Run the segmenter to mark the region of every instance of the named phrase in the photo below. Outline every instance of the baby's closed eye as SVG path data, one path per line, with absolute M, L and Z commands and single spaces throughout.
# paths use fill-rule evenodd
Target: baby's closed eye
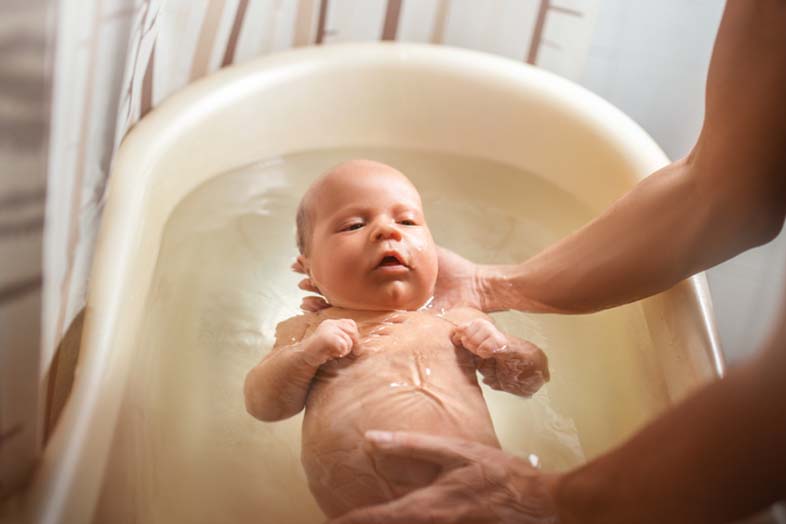
M 344 226 L 339 230 L 341 231 L 352 231 L 357 230 L 363 227 L 365 223 L 357 221 L 359 222 L 353 222 Z

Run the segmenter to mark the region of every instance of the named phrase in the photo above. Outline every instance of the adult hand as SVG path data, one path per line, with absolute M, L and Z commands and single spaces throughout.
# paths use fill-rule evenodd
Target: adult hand
M 435 288 L 433 306 L 437 308 L 450 309 L 457 306 L 468 306 L 487 312 L 485 308 L 486 302 L 482 287 L 477 265 L 455 253 L 445 248 L 437 246 L 438 260 L 438 275 Z
M 557 476 L 541 473 L 525 460 L 508 454 L 497 448 L 453 438 L 414 433 L 368 431 L 366 435 L 371 454 L 415 458 L 442 466 L 442 472 L 432 484 L 385 504 L 358 509 L 332 520 L 327 524 L 452 524 L 467 523 L 498 524 L 554 524 L 558 523 L 553 498 L 553 487 Z
M 433 308 L 439 308 L 450 309 L 457 306 L 467 306 L 486 311 L 486 302 L 478 274 L 478 266 L 450 250 L 437 246 L 439 270 L 434 293 Z M 330 306 L 323 296 L 307 296 L 302 300 L 301 309 L 306 311 L 315 312 Z M 321 295 L 318 288 L 309 277 L 307 277 L 300 281 L 298 288 Z M 304 274 L 306 273 L 301 263 L 297 261 L 291 266 L 293 271 Z
M 331 306 L 322 296 L 305 296 L 301 303 L 301 309 L 310 312 L 315 312 Z M 298 287 L 303 290 L 321 295 L 321 292 L 311 279 L 308 276 L 299 282 Z M 298 258 L 290 268 L 297 273 L 306 274 L 305 269 Z

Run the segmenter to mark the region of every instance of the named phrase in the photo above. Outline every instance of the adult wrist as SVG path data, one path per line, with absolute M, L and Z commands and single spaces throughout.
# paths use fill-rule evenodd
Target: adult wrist
M 554 477 L 552 481 L 551 492 L 556 509 L 559 524 L 611 524 L 635 522 L 635 520 L 619 519 L 620 515 L 626 513 L 620 500 L 612 501 L 610 497 L 614 491 L 603 486 L 596 475 L 588 474 L 588 466 L 581 467 Z M 609 511 L 613 508 L 620 511 Z
M 526 269 L 522 265 L 480 265 L 477 270 L 476 277 L 476 287 L 480 296 L 483 311 L 490 312 L 508 310 L 516 310 L 530 312 L 558 312 L 558 310 L 540 302 L 532 297 L 527 282 L 528 275 Z
M 512 285 L 509 276 L 509 266 L 491 265 L 478 265 L 475 278 L 475 287 L 479 296 L 481 309 L 486 312 L 500 311 L 508 309 L 517 309 L 506 299 L 511 293 L 505 293 L 506 289 Z

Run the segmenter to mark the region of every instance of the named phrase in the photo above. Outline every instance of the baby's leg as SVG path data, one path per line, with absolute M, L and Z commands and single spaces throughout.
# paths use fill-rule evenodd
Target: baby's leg
M 391 456 L 368 457 L 373 464 L 378 477 L 383 480 L 393 496 L 390 498 L 398 498 L 418 488 L 428 485 L 435 480 L 441 470 L 439 466 L 416 459 Z
M 360 447 L 349 450 L 344 449 L 314 450 L 303 454 L 302 461 L 308 478 L 310 490 L 323 512 L 330 518 L 336 517 L 356 508 L 381 503 L 393 498 L 388 486 L 378 477 L 365 452 Z
M 318 504 L 327 517 L 332 518 L 339 516 L 353 509 L 382 503 L 401 497 L 413 490 L 431 483 L 439 473 L 438 467 L 418 460 L 393 457 L 378 458 L 374 459 L 359 447 L 351 451 L 343 450 L 311 454 L 302 460 L 309 480 L 309 487 Z

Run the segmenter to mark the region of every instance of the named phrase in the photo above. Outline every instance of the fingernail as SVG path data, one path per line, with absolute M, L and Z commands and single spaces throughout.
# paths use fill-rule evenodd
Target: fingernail
M 379 443 L 385 443 L 393 441 L 393 435 L 391 432 L 374 430 L 370 430 L 365 433 L 365 439 L 373 441 Z

